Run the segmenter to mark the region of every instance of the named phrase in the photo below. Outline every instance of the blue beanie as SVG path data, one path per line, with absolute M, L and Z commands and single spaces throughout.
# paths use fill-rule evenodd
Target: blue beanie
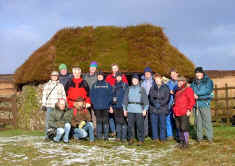
M 136 74 L 135 73 L 132 77 L 133 80 L 134 78 L 139 80 L 139 76 Z
M 152 69 L 149 67 L 147 67 L 144 69 L 144 73 L 148 72 L 152 73 Z

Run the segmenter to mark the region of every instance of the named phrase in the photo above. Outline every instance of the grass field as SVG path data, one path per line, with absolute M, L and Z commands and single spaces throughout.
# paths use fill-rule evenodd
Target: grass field
M 68 144 L 61 143 L 45 142 L 43 140 L 43 133 L 37 131 L 9 130 L 0 132 L 0 165 L 9 166 L 13 165 L 22 166 L 26 165 L 41 166 L 60 166 L 69 165 L 73 166 L 78 165 L 143 165 L 176 166 L 231 166 L 235 165 L 235 127 L 226 127 L 222 126 L 220 127 L 214 127 L 215 140 L 213 144 L 208 144 L 206 141 L 199 145 L 192 138 L 190 141 L 190 148 L 185 150 L 177 149 L 175 141 L 170 141 L 164 144 L 157 144 L 152 142 L 150 138 L 148 138 L 143 146 L 139 147 L 135 145 L 130 146 L 112 141 L 107 142 L 101 141 L 97 141 L 92 145 L 87 141 L 82 141 L 76 142 L 72 141 Z

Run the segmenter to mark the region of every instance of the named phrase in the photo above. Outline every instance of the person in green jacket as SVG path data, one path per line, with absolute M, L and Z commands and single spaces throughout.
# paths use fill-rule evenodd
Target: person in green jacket
M 197 137 L 197 141 L 200 143 L 203 138 L 203 128 L 205 128 L 207 138 L 210 143 L 213 141 L 213 130 L 211 116 L 210 104 L 213 97 L 213 82 L 205 73 L 202 67 L 197 67 L 195 70 L 195 79 L 192 83 L 191 86 L 194 91 L 195 95 L 196 102 L 195 117 L 195 121 Z
M 66 105 L 66 100 L 62 98 L 60 98 L 56 104 L 54 110 L 50 113 L 50 117 L 48 123 L 49 128 L 53 128 L 56 129 L 56 135 L 53 139 L 54 142 L 59 142 L 63 135 L 63 139 L 64 143 L 68 143 L 69 141 L 69 135 L 71 127 L 71 122 L 73 114 L 71 109 L 68 109 Z

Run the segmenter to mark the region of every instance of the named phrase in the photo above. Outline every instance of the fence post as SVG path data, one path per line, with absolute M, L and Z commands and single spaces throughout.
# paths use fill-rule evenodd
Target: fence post
M 12 109 L 13 121 L 12 123 L 15 128 L 17 128 L 17 106 L 16 99 L 16 95 L 17 94 L 13 95 L 11 101 L 12 105 Z
M 230 119 L 229 108 L 229 101 L 228 96 L 229 98 L 228 89 L 228 85 L 226 82 L 225 87 L 225 98 L 226 102 L 225 100 L 226 107 L 227 121 L 227 125 L 231 124 L 230 123 Z
M 218 121 L 218 106 L 217 108 L 218 104 L 217 101 L 218 103 L 218 96 L 217 83 L 215 86 L 214 92 L 215 90 L 215 97 L 214 102 L 215 100 L 215 118 L 216 124 Z

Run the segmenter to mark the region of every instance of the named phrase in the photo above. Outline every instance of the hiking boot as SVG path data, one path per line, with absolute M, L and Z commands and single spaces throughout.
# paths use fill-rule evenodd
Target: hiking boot
M 169 136 L 168 138 L 167 136 L 167 140 L 170 141 L 174 139 L 174 137 L 173 136 Z
M 134 142 L 133 139 L 131 139 L 128 141 L 128 145 L 133 145 Z
M 141 141 L 140 140 L 137 144 L 137 146 L 139 146 L 143 145 L 143 142 Z
M 116 138 L 115 141 L 120 142 L 121 141 L 120 138 Z

